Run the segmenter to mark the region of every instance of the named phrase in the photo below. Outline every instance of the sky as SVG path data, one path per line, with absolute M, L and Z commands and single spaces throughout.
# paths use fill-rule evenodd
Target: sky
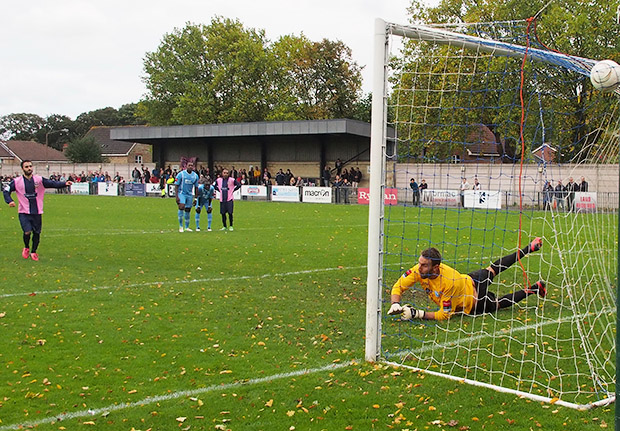
M 340 40 L 351 48 L 353 58 L 363 69 L 363 92 L 371 92 L 372 48 L 375 18 L 381 18 L 392 23 L 407 24 L 409 0 L 122 0 L 31 0 L 2 3 L 3 22 L 0 26 L 0 116 L 12 113 L 31 113 L 45 117 L 52 114 L 67 115 L 73 119 L 81 113 L 110 106 L 117 109 L 124 104 L 138 102 L 147 91 L 142 81 L 144 54 L 156 50 L 165 34 L 188 23 L 207 24 L 216 16 L 237 19 L 247 28 L 263 29 L 271 42 L 283 35 L 302 33 L 311 40 Z

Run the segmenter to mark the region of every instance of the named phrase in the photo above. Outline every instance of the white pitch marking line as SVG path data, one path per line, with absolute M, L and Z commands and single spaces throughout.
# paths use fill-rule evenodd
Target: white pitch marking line
M 141 407 L 154 403 L 163 402 L 185 397 L 189 397 L 212 392 L 225 390 L 263 383 L 288 378 L 334 370 L 349 366 L 357 361 L 348 361 L 341 364 L 332 364 L 318 368 L 306 369 L 265 377 L 247 380 L 249 381 L 213 385 L 202 388 L 175 392 L 170 394 L 148 397 L 141 400 L 126 404 L 114 404 L 101 408 L 77 411 L 69 413 L 61 413 L 52 417 L 48 417 L 33 421 L 0 426 L 0 431 L 6 431 L 20 429 L 32 428 L 41 425 L 73 419 L 96 416 L 115 411 L 137 407 Z
M 527 331 L 554 324 L 561 324 L 569 321 L 582 319 L 596 313 L 584 313 L 579 315 L 569 316 L 559 319 L 550 319 L 546 321 L 520 327 L 508 329 L 500 329 L 494 333 L 481 333 L 472 337 L 462 338 L 452 341 L 436 344 L 426 344 L 419 348 L 401 352 L 395 354 L 390 356 L 403 358 L 412 353 L 424 353 L 430 350 L 438 349 L 459 347 L 486 338 L 493 338 L 504 336 L 509 336 L 514 333 Z M 616 309 L 608 307 L 601 310 L 598 314 L 603 314 L 610 313 Z

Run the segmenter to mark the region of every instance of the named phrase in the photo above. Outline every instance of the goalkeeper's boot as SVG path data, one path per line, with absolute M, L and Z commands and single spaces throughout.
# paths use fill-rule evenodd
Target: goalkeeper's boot
M 22 257 L 27 260 L 30 255 L 30 249 L 28 248 L 23 248 L 22 253 Z
M 36 252 L 32 252 L 30 256 L 33 261 L 39 261 L 39 257 L 37 253 Z
M 542 238 L 538 237 L 536 237 L 530 244 L 530 252 L 534 252 L 540 250 L 542 246 Z
M 536 293 L 542 298 L 546 297 L 547 291 L 545 282 L 541 280 L 539 280 L 527 289 L 526 290 L 527 293 L 530 294 Z

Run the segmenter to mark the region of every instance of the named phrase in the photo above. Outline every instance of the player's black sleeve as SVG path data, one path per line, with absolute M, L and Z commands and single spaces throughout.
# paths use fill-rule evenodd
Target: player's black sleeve
M 14 201 L 11 197 L 11 193 L 15 191 L 15 184 L 14 180 L 11 180 L 11 182 L 3 188 L 3 193 L 4 199 L 7 204 L 9 204 Z
M 57 181 L 51 180 L 47 178 L 42 178 L 42 182 L 44 187 L 47 188 L 62 188 L 67 186 L 66 182 L 64 181 Z
M 234 186 L 234 191 L 236 191 L 240 189 L 241 187 L 241 185 L 235 178 L 234 182 L 235 188 Z

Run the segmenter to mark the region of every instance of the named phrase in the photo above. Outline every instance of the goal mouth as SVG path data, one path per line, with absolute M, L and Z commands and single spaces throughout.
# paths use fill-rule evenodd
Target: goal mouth
M 597 60 L 551 51 L 536 39 L 529 21 L 462 24 L 447 26 L 389 24 L 377 19 L 375 31 L 375 77 L 373 105 L 370 190 L 366 359 L 381 361 L 580 410 L 615 401 L 616 304 L 618 272 L 618 211 L 620 122 L 619 93 L 606 94 L 593 88 L 588 74 Z M 453 280 L 445 279 L 435 287 L 415 282 L 402 291 L 402 300 L 443 320 L 403 320 L 387 314 L 395 284 L 414 270 L 422 249 L 437 247 L 446 266 L 465 276 L 485 268 L 497 260 L 515 253 L 517 257 L 488 284 L 489 299 L 513 302 L 499 310 L 473 315 L 466 291 L 453 290 Z M 371 196 L 382 196 L 385 188 L 396 190 L 399 205 L 389 205 Z M 542 237 L 543 248 L 533 253 L 519 253 L 536 237 Z M 546 296 L 529 288 L 538 280 L 546 282 Z M 474 282 L 476 298 L 481 285 Z M 449 294 L 460 299 L 447 302 Z

